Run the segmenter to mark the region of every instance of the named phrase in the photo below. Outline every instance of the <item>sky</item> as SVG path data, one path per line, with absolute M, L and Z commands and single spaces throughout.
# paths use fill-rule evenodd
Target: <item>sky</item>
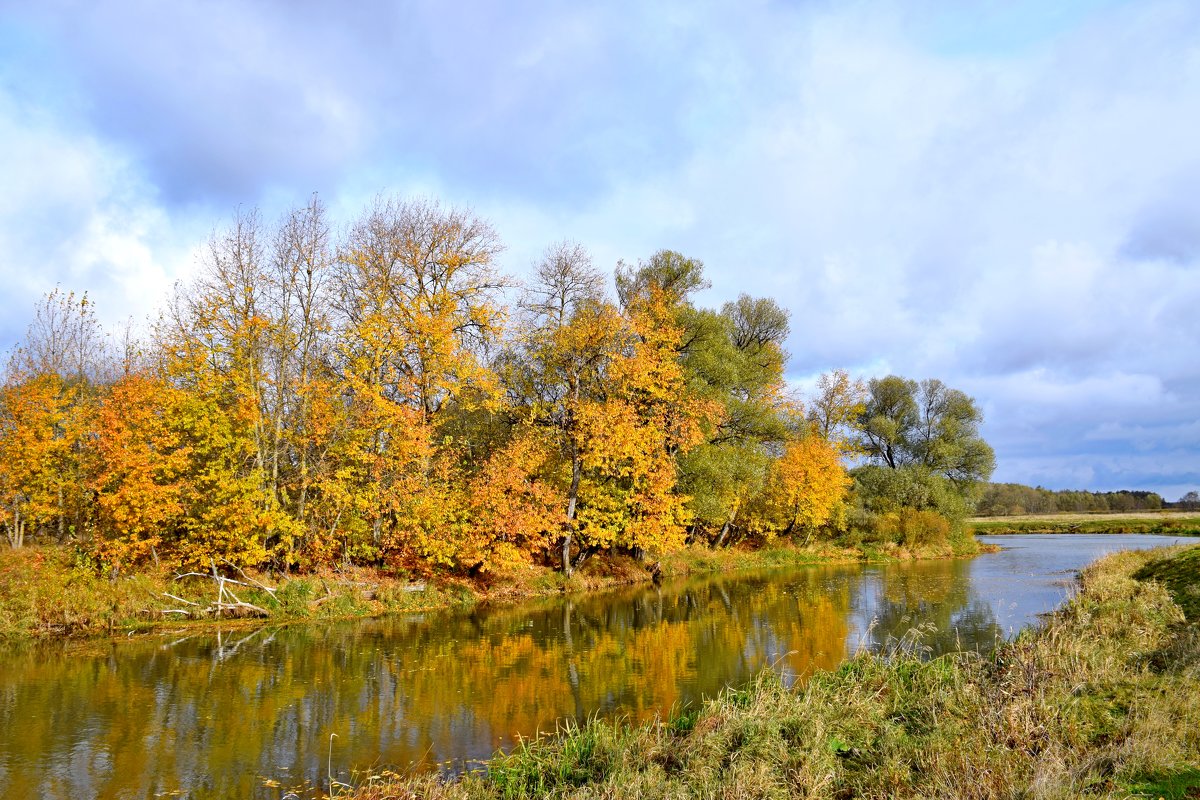
M 1156 490 L 1172 501 L 1200 482 L 1200 3 L 997 0 L 881 2 L 431 2 L 216 0 L 89 2 L 0 0 L 0 349 L 19 342 L 41 297 L 56 287 L 89 294 L 104 321 L 142 320 L 163 305 L 174 284 L 195 274 L 199 247 L 241 208 L 257 207 L 269 221 L 318 192 L 338 222 L 350 222 L 375 196 L 427 197 L 470 208 L 493 224 L 506 246 L 498 265 L 519 278 L 553 241 L 581 242 L 605 270 L 667 247 L 703 261 L 712 286 L 698 301 L 714 307 L 743 293 L 772 297 L 791 312 L 788 379 L 801 390 L 832 367 L 863 377 L 934 377 L 975 397 L 985 413 L 982 433 L 997 452 L 996 480 L 1063 488 Z

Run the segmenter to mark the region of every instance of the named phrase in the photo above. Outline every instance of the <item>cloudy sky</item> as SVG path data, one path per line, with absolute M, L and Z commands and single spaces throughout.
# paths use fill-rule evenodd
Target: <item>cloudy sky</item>
M 501 266 L 519 276 L 553 240 L 580 240 L 605 267 L 670 247 L 704 261 L 713 286 L 701 300 L 714 306 L 743 292 L 774 297 L 792 312 L 790 379 L 802 387 L 833 366 L 864 376 L 937 377 L 980 400 L 999 463 L 994 479 L 1065 488 L 1158 490 L 1171 500 L 1200 484 L 1200 5 L 1192 2 L 1021 1 L 630 3 L 502 2 L 76 2 L 0 0 L 0 347 L 9 348 L 21 337 L 38 298 L 56 286 L 90 293 L 107 321 L 146 317 L 194 267 L 194 250 L 240 206 L 258 206 L 269 220 L 318 191 L 339 219 L 349 219 L 377 194 L 422 195 L 472 207 L 495 225 L 507 247 Z

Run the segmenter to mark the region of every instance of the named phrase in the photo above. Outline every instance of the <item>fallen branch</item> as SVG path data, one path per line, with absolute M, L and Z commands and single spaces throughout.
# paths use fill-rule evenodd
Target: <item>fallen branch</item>
M 257 588 L 252 584 L 223 576 L 215 575 L 209 573 L 187 572 L 178 574 L 174 578 L 174 580 L 179 580 L 186 577 L 196 577 L 214 580 L 215 581 L 223 581 L 230 584 L 244 586 L 248 588 Z
M 184 609 L 163 609 L 159 613 L 168 614 L 203 615 L 210 614 L 220 617 L 226 612 L 244 615 L 248 613 L 264 617 L 272 616 L 268 610 L 257 605 L 241 600 L 229 586 L 234 585 L 262 589 L 274 597 L 276 590 L 251 578 L 233 564 L 228 564 L 241 573 L 246 582 L 236 580 L 220 574 L 214 560 L 210 559 L 211 573 L 188 572 L 176 574 L 175 581 L 187 577 L 198 577 L 212 580 L 217 585 L 217 596 L 213 603 L 206 606 L 166 592 L 163 593 L 165 597 L 192 606 L 196 611 Z
M 267 592 L 274 598 L 277 589 L 270 587 L 246 574 L 243 569 L 223 558 L 223 562 L 236 570 L 249 584 L 257 587 Z M 246 584 L 238 584 L 241 585 L 248 585 Z

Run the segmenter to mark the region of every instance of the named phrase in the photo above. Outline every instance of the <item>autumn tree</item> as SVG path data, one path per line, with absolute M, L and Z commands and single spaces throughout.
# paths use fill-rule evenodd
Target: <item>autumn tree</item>
M 118 380 L 105 395 L 96 415 L 93 440 L 94 467 L 88 483 L 95 496 L 98 534 L 94 549 L 104 562 L 115 567 L 134 565 L 152 556 L 157 560 L 162 548 L 175 548 L 179 543 L 177 536 L 185 514 L 185 488 L 193 465 L 180 426 L 184 399 L 181 391 L 158 377 L 135 372 Z
M 71 476 L 70 393 L 62 378 L 55 373 L 47 373 L 12 382 L 0 389 L 0 493 L 5 509 L 4 524 L 9 545 L 16 548 L 23 546 L 28 534 L 56 526 L 60 530 L 65 523 L 66 495 L 71 488 L 67 482 Z
M 855 426 L 864 412 L 868 395 L 866 386 L 861 379 L 852 379 L 847 371 L 839 369 L 819 375 L 814 392 L 807 403 L 808 418 L 819 435 L 836 446 L 844 453 L 856 453 Z
M 576 410 L 584 476 L 579 514 L 579 535 L 585 549 L 624 547 L 637 553 L 669 551 L 683 545 L 687 520 L 686 497 L 676 491 L 678 479 L 675 455 L 685 453 L 702 440 L 700 423 L 707 409 L 684 391 L 682 371 L 675 354 L 680 331 L 671 325 L 663 295 L 654 289 L 625 312 L 634 336 L 628 348 L 609 364 L 610 391 L 603 400 L 582 402 Z
M 87 536 L 87 498 L 84 488 L 84 458 L 86 438 L 100 385 L 110 374 L 111 360 L 107 340 L 89 297 L 55 289 L 38 304 L 24 340 L 11 356 L 0 405 L 0 490 L 4 494 L 9 544 L 20 546 L 29 532 L 53 532 L 61 541 L 70 535 Z
M 268 262 L 269 305 L 275 329 L 268 352 L 271 375 L 269 401 L 264 411 L 270 420 L 269 484 L 272 495 L 294 520 L 293 533 L 280 541 L 285 564 L 295 560 L 294 548 L 305 549 L 315 532 L 309 518 L 309 505 L 315 474 L 319 474 L 334 428 L 322 424 L 333 411 L 326 398 L 337 393 L 332 369 L 332 274 L 335 256 L 324 206 L 315 194 L 305 206 L 291 210 L 282 218 L 273 235 Z
M 376 368 L 373 380 L 392 401 L 414 406 L 427 423 L 447 403 L 472 386 L 494 389 L 494 378 L 482 357 L 503 328 L 504 312 L 497 295 L 507 282 L 495 271 L 493 261 L 502 248 L 492 226 L 464 209 L 444 208 L 432 201 L 403 202 L 382 198 L 357 222 L 339 257 L 338 296 L 343 325 L 341 335 L 352 357 L 364 358 Z
M 583 423 L 588 409 L 605 402 L 610 388 L 609 367 L 626 346 L 629 334 L 618 310 L 604 298 L 603 278 L 593 265 L 590 256 L 578 243 L 562 242 L 549 247 L 538 264 L 520 307 L 524 314 L 518 336 L 505 363 L 509 400 L 517 414 L 548 430 L 557 454 L 557 481 L 562 498 L 561 533 L 557 542 L 562 568 L 568 575 L 572 569 L 572 548 L 577 542 L 581 496 L 585 491 L 584 459 L 593 430 Z
M 192 487 L 200 491 L 185 527 L 190 538 L 189 557 L 203 558 L 210 548 L 233 560 L 252 563 L 275 553 L 286 560 L 300 531 L 285 484 L 285 464 L 290 470 L 293 452 L 284 420 L 299 406 L 296 374 L 301 342 L 311 345 L 315 329 L 317 283 L 326 260 L 321 206 L 315 201 L 305 209 L 292 212 L 272 238 L 256 210 L 239 210 L 228 229 L 213 234 L 202 254 L 196 282 L 180 289 L 156 331 L 161 371 L 169 382 L 185 392 L 182 429 L 196 466 Z
M 450 465 L 437 463 L 439 458 L 454 458 L 453 449 L 437 453 L 433 446 L 443 411 L 451 404 L 494 402 L 500 391 L 486 356 L 502 329 L 504 313 L 497 294 L 506 282 L 494 271 L 493 260 L 501 248 L 492 226 L 467 211 L 427 201 L 404 202 L 380 199 L 355 225 L 340 252 L 336 271 L 337 362 L 355 432 L 354 444 L 343 457 L 369 480 L 356 510 L 368 520 L 373 544 L 414 549 L 437 561 L 454 560 L 438 541 L 435 520 L 422 518 L 422 513 L 447 510 L 434 499 L 448 487 L 438 485 L 438 477 L 455 473 Z M 398 508 L 400 497 L 433 501 L 430 505 Z M 395 535 L 385 543 L 385 528 Z
M 763 490 L 751 502 L 747 525 L 750 530 L 769 539 L 777 535 L 790 535 L 803 531 L 806 543 L 817 530 L 837 521 L 851 481 L 841 461 L 839 449 L 811 428 L 800 432 L 788 442 L 780 458 L 772 462 Z
M 492 453 L 464 485 L 467 496 L 461 549 L 456 561 L 475 571 L 503 569 L 531 563 L 535 557 L 545 553 L 562 529 L 565 519 L 561 490 L 555 481 L 555 467 L 559 459 L 559 448 L 550 430 L 533 425 L 523 425 L 514 430 L 507 443 Z

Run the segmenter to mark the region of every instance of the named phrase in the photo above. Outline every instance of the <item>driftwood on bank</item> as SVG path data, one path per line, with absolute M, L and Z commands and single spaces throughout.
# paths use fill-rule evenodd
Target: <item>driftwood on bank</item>
M 225 573 L 236 570 L 237 578 L 223 573 L 215 562 L 210 560 L 211 572 L 183 572 L 173 578 L 178 581 L 188 578 L 198 578 L 212 581 L 216 589 L 216 598 L 206 605 L 169 592 L 162 592 L 162 596 L 180 606 L 156 610 L 161 615 L 178 615 L 189 618 L 211 617 L 270 617 L 274 614 L 269 609 L 244 601 L 238 596 L 236 587 L 262 591 L 276 600 L 278 588 L 270 586 L 246 573 L 243 569 L 228 561 L 222 561 L 227 567 Z M 365 601 L 379 600 L 381 588 L 377 583 L 349 580 L 330 582 L 321 577 L 320 581 L 324 591 L 323 596 L 306 601 L 310 612 L 348 592 Z M 428 586 L 424 581 L 397 587 L 399 591 L 409 593 L 425 591 Z
M 261 589 L 267 592 L 271 597 L 275 597 L 276 589 L 247 576 L 245 572 L 235 565 L 229 564 L 246 580 L 242 581 L 221 574 L 215 562 L 210 560 L 211 573 L 187 572 L 175 576 L 176 580 L 190 577 L 211 578 L 216 585 L 217 595 L 214 601 L 207 606 L 164 592 L 164 597 L 182 603 L 192 608 L 168 609 L 161 609 L 162 614 L 182 614 L 187 616 L 212 615 L 219 618 L 226 615 L 240 617 L 250 616 L 269 617 L 270 612 L 260 606 L 241 600 L 231 587 L 236 586 Z

